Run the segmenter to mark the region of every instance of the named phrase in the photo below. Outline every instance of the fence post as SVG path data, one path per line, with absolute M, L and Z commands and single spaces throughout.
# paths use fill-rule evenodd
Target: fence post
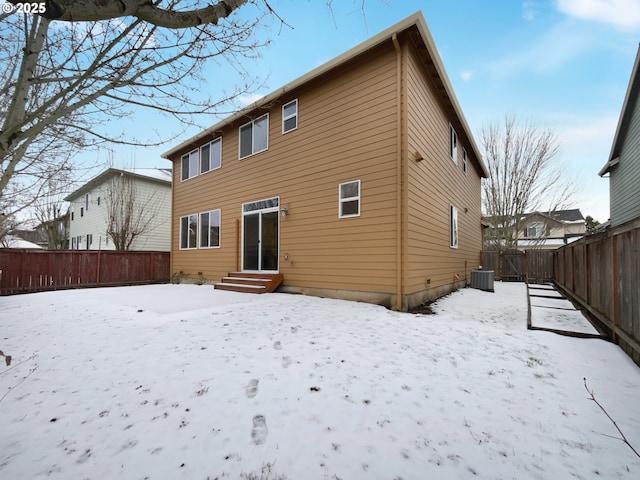
M 99 285 L 100 283 L 100 276 L 101 256 L 101 236 L 100 234 L 99 241 L 98 251 L 97 258 L 97 267 L 96 280 L 96 284 Z
M 591 299 L 590 288 L 591 284 L 590 279 L 591 270 L 590 259 L 590 244 L 585 242 L 585 253 L 584 257 L 585 265 L 585 276 L 586 300 L 587 304 L 591 305 Z

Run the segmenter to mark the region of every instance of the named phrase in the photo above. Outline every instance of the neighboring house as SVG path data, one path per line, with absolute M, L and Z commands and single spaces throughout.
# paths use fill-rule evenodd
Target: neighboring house
M 170 251 L 170 241 L 171 170 L 167 169 L 147 168 L 123 169 L 110 168 L 64 198 L 70 203 L 69 212 L 69 226 L 70 248 L 78 250 L 116 250 L 112 230 L 134 229 L 141 230 L 131 244 L 129 250 Z M 115 219 L 119 224 L 114 225 L 113 212 L 119 216 Z M 144 223 L 145 229 L 140 228 Z
M 70 214 L 68 212 L 52 220 L 46 221 L 37 226 L 36 230 L 40 232 L 44 242 L 42 245 L 43 247 L 51 250 L 60 249 L 70 249 L 69 226 Z
M 481 178 L 488 175 L 421 12 L 412 16 L 301 77 L 162 155 L 173 162 L 172 227 L 172 271 L 217 280 L 233 271 L 275 273 L 285 276 L 282 291 L 361 300 L 389 305 L 404 310 L 465 285 L 471 270 L 479 266 L 481 245 Z
M 570 209 L 568 210 L 559 210 L 548 212 L 533 212 L 524 214 L 520 220 L 517 230 L 517 250 L 544 249 L 555 249 L 572 242 L 586 234 L 586 221 L 579 209 Z M 499 220 L 495 217 L 483 217 L 486 226 L 490 228 L 491 235 L 485 235 L 484 246 L 485 250 L 494 250 L 499 246 L 511 243 L 515 246 L 516 242 L 506 242 L 504 235 L 509 234 L 513 231 L 514 218 Z M 502 232 L 501 225 L 507 226 Z
M 609 174 L 610 202 L 610 226 L 615 227 L 636 219 L 640 219 L 640 103 L 638 99 L 640 92 L 640 49 L 638 50 L 622 108 L 608 161 L 600 171 L 598 175 L 603 176 Z

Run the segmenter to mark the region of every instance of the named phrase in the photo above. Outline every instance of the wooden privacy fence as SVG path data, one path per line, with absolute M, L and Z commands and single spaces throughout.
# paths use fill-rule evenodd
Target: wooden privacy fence
M 126 285 L 168 282 L 170 277 L 170 252 L 133 252 L 57 250 L 0 249 L 0 294 L 4 295 L 37 291 L 83 287 Z
M 630 227 L 614 229 L 602 234 L 585 237 L 556 251 L 555 256 L 555 281 L 567 295 L 587 310 L 606 327 L 613 341 L 619 345 L 640 366 L 640 220 Z
M 525 281 L 529 283 L 539 283 L 553 280 L 554 276 L 554 251 L 548 250 L 529 250 L 524 252 L 516 251 L 501 252 L 495 251 L 481 251 L 481 263 L 484 270 L 494 270 L 496 280 L 509 281 Z

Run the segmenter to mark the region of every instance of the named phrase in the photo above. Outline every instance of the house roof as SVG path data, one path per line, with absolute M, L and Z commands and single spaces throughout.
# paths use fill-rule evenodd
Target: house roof
M 293 90 L 350 61 L 384 42 L 392 40 L 395 35 L 410 29 L 417 29 L 422 44 L 425 48 L 430 61 L 426 62 L 427 68 L 435 71 L 435 78 L 439 80 L 453 112 L 462 127 L 480 167 L 483 176 L 488 177 L 489 173 L 483 161 L 470 129 L 459 104 L 425 20 L 421 12 L 417 12 L 335 58 L 265 96 L 253 103 L 164 153 L 160 156 L 166 159 L 187 148 L 246 115 L 251 111 L 268 104 L 289 91 Z
M 566 210 L 544 211 L 536 211 L 523 214 L 521 218 L 533 217 L 531 216 L 540 215 L 549 218 L 558 222 L 567 223 L 584 223 L 585 221 L 584 217 L 579 209 L 568 209 Z M 500 216 L 486 216 L 482 218 L 489 224 L 496 221 L 500 222 Z M 503 219 L 502 223 L 505 223 Z
M 116 175 L 125 174 L 149 181 L 170 185 L 172 180 L 172 170 L 163 168 L 141 168 L 123 169 L 109 168 L 64 198 L 65 201 L 72 201 L 78 197 L 90 191 L 104 182 L 109 178 Z
M 608 161 L 597 174 L 603 176 L 619 163 L 621 150 L 625 140 L 631 121 L 632 116 L 640 91 L 640 46 L 639 46 L 626 93 L 618 123 Z
M 565 223 L 580 222 L 584 222 L 585 220 L 580 210 L 578 209 L 570 209 L 566 210 L 561 210 L 542 212 L 532 212 L 524 216 L 531 216 L 537 214 L 543 215 L 558 221 Z

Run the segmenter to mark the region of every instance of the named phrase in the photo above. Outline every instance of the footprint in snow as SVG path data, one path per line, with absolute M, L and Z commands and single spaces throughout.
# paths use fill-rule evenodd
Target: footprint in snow
M 284 368 L 288 368 L 291 364 L 292 362 L 291 357 L 287 356 L 284 356 L 282 359 L 282 367 Z
M 257 415 L 253 417 L 253 427 L 251 432 L 251 436 L 252 440 L 255 445 L 259 445 L 263 444 L 266 440 L 268 433 L 268 431 L 266 423 L 266 419 L 264 415 Z
M 245 390 L 245 391 L 247 398 L 254 398 L 257 394 L 259 380 L 257 379 L 253 379 L 251 380 L 250 380 Z
M 92 455 L 92 453 L 91 449 L 86 449 L 84 453 L 79 456 L 76 462 L 76 463 L 81 464 L 86 463 Z
M 282 350 L 282 345 L 280 341 L 275 341 L 273 345 L 273 348 L 277 350 Z

